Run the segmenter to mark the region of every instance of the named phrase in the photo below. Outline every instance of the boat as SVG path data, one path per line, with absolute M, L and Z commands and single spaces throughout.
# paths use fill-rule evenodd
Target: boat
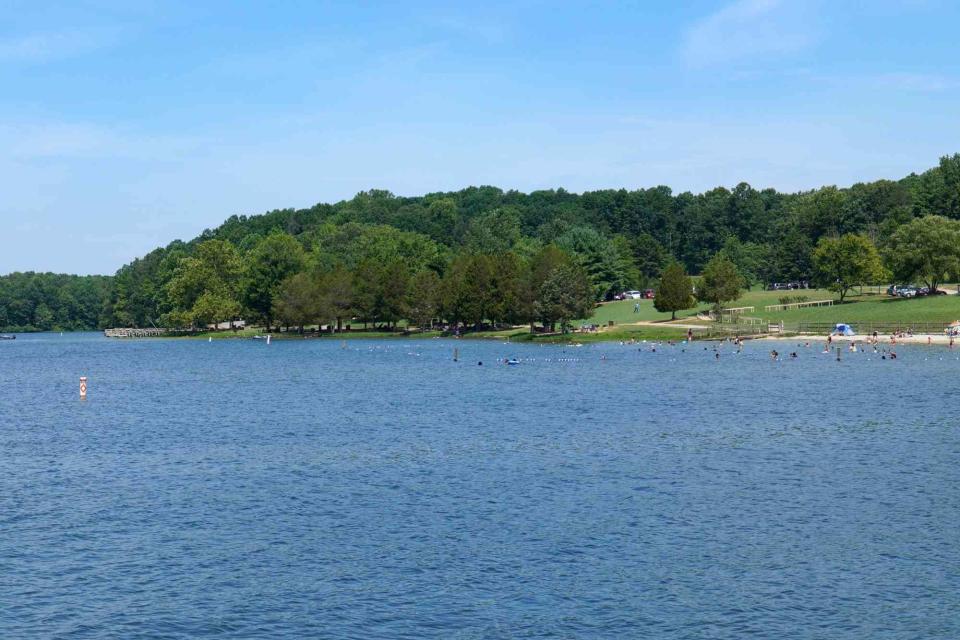
M 519 359 L 515 358 L 511 358 L 506 361 L 507 366 L 508 365 L 519 365 L 520 363 Z
M 17 336 L 13 335 L 0 335 L 0 340 L 15 340 Z

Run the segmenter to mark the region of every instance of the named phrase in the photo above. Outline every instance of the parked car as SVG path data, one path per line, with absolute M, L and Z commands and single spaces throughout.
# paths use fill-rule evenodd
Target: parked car
M 627 291 L 623 293 L 623 299 L 642 299 L 643 295 L 640 291 L 632 290 L 631 291 Z
M 655 295 L 655 291 L 652 289 L 646 289 L 643 293 L 643 297 L 646 299 L 654 299 Z
M 897 296 L 905 298 L 909 298 L 916 297 L 918 293 L 918 289 L 911 286 L 899 287 L 897 291 Z

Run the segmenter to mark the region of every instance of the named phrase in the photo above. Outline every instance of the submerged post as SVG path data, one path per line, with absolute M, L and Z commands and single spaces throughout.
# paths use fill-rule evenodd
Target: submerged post
M 456 362 L 458 361 L 459 353 L 459 352 L 458 348 L 454 348 L 453 355 L 453 361 Z
M 86 400 L 87 396 L 87 380 L 88 380 L 86 376 L 81 376 L 79 383 L 79 395 L 81 400 Z
M 842 348 L 838 347 L 836 349 L 836 360 L 839 361 L 841 360 L 841 349 Z

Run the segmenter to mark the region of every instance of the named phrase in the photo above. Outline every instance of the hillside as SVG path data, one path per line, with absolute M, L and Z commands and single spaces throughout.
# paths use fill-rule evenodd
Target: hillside
M 280 281 L 302 271 L 318 278 L 338 271 L 351 279 L 357 304 L 342 306 L 337 317 L 359 314 L 369 321 L 389 324 L 409 314 L 408 285 L 422 272 L 445 278 L 458 267 L 464 270 L 462 279 L 484 290 L 483 278 L 497 278 L 501 267 L 518 279 L 547 247 L 556 247 L 586 277 L 593 299 L 602 300 L 621 290 L 654 285 L 664 265 L 675 258 L 691 273 L 698 273 L 711 257 L 722 252 L 750 283 L 815 279 L 811 255 L 819 238 L 853 232 L 862 233 L 881 245 L 894 229 L 916 217 L 933 213 L 960 220 L 960 156 L 943 157 L 936 168 L 895 181 L 881 180 L 840 188 L 829 186 L 805 193 L 784 194 L 771 189 L 757 190 L 744 182 L 731 189 L 720 187 L 701 194 L 675 193 L 665 186 L 636 190 L 606 190 L 575 194 L 559 189 L 526 194 L 489 187 L 473 187 L 453 192 L 403 198 L 378 189 L 360 193 L 350 200 L 298 210 L 285 209 L 252 216 L 237 216 L 187 242 L 176 241 L 122 267 L 115 276 L 86 278 L 48 274 L 14 274 L 0 278 L 0 325 L 6 330 L 88 329 L 107 326 L 151 326 L 160 322 L 197 323 L 209 317 L 240 316 L 269 320 L 278 301 Z M 495 300 L 467 313 L 474 320 L 522 320 L 531 310 L 499 309 Z M 391 277 L 404 283 L 404 300 L 385 300 L 390 292 L 372 285 Z M 292 240 L 272 264 L 264 241 L 280 235 Z M 465 321 L 461 308 L 451 310 L 450 301 L 437 300 L 437 315 Z M 399 265 L 392 276 L 373 273 L 385 265 Z M 199 246 L 210 246 L 207 257 L 196 258 Z M 487 256 L 490 264 L 467 260 L 471 256 Z M 190 271 L 204 272 L 203 278 L 187 275 Z

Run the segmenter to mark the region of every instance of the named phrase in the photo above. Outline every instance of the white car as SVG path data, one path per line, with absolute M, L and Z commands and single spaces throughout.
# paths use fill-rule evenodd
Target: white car
M 628 291 L 623 293 L 623 299 L 643 299 L 643 294 L 639 291 Z

